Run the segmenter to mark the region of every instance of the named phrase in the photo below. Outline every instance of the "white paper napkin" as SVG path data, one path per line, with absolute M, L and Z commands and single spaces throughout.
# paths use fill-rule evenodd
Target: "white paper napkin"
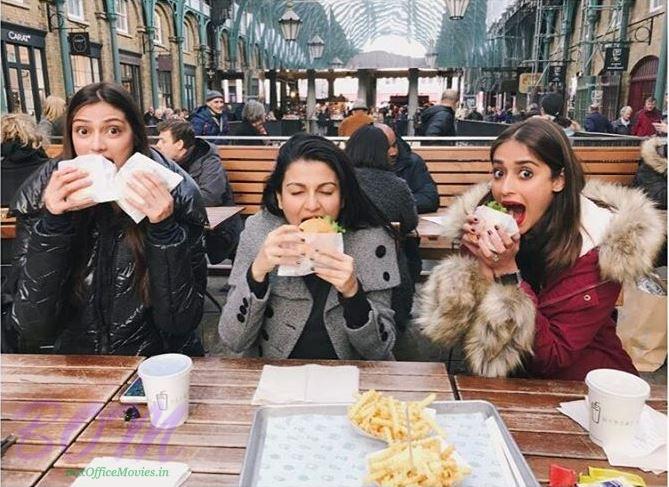
M 75 200 L 90 198 L 99 203 L 114 201 L 118 198 L 115 182 L 117 171 L 116 167 L 113 162 L 98 154 L 88 154 L 69 160 L 63 160 L 58 163 L 59 169 L 74 167 L 86 171 L 92 184 L 73 193 L 69 196 Z
M 354 366 L 324 366 L 313 364 L 308 365 L 283 367 L 264 365 L 261 377 L 252 401 L 253 405 L 274 404 L 307 403 L 352 403 L 359 389 L 359 369 Z
M 111 487 L 121 485 L 125 487 L 178 487 L 189 477 L 191 472 L 188 464 L 176 462 L 153 461 L 149 460 L 112 457 L 95 457 L 86 467 L 72 485 L 72 487 Z
M 305 243 L 318 250 L 333 250 L 344 253 L 343 235 L 340 233 L 303 233 Z M 306 258 L 302 260 L 300 265 L 291 266 L 289 265 L 280 265 L 277 272 L 279 276 L 288 277 L 294 277 L 305 276 L 314 273 L 311 269 L 313 263 Z
M 666 447 L 667 437 L 667 416 L 654 410 L 650 406 L 645 405 L 639 421 L 639 425 L 634 438 L 624 449 L 618 449 L 604 448 L 609 463 L 613 466 L 639 468 L 645 471 L 652 471 L 657 474 L 667 470 L 667 451 Z M 588 410 L 585 399 L 561 403 L 558 410 L 575 421 L 588 432 L 589 424 Z
M 128 187 L 127 182 L 135 171 L 139 170 L 152 172 L 166 183 L 168 191 L 172 191 L 183 179 L 182 176 L 164 167 L 150 158 L 140 153 L 135 153 L 126 162 L 118 172 L 116 179 L 119 197 L 117 204 L 138 224 L 146 215 L 129 204 L 126 200 L 128 193 Z
M 168 169 L 141 153 L 134 153 L 118 171 L 114 163 L 97 154 L 83 155 L 71 160 L 59 161 L 59 169 L 67 167 L 76 167 L 87 171 L 93 185 L 76 192 L 72 195 L 77 199 L 83 199 L 89 197 L 99 203 L 114 201 L 138 224 L 146 215 L 129 204 L 126 200 L 128 192 L 127 182 L 136 170 L 150 171 L 164 181 L 170 192 L 183 180 L 182 176 Z

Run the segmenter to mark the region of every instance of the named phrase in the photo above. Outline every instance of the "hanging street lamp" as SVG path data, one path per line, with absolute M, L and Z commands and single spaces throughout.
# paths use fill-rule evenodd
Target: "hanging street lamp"
M 278 21 L 281 27 L 284 38 L 287 42 L 295 42 L 298 36 L 302 21 L 292 8 L 292 2 L 288 0 L 287 9 Z
M 445 2 L 449 11 L 449 18 L 452 20 L 463 20 L 464 16 L 470 0 L 445 0 Z
M 316 34 L 308 43 L 309 52 L 312 60 L 321 58 L 323 54 L 325 44 L 323 40 Z
M 334 57 L 331 62 L 330 65 L 333 69 L 336 69 L 342 67 L 344 63 L 337 57 Z

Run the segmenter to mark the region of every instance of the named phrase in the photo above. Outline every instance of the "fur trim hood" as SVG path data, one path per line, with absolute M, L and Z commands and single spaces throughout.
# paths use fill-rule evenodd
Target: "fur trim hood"
M 480 274 L 476 260 L 469 256 L 453 256 L 445 259 L 433 271 L 418 297 L 419 314 L 417 324 L 429 339 L 447 348 L 462 344 L 467 363 L 473 373 L 490 377 L 505 376 L 521 367 L 524 361 L 533 354 L 535 330 L 536 302 L 521 289 L 488 281 Z M 663 242 L 666 231 L 664 219 L 648 198 L 639 190 L 594 180 L 590 180 L 581 194 L 588 199 L 608 205 L 612 214 L 608 225 L 603 228 L 598 246 L 598 261 L 602 278 L 618 281 L 632 281 L 651 270 L 654 258 Z M 459 238 L 467 214 L 473 212 L 478 203 L 489 191 L 489 183 L 475 186 L 452 204 L 447 211 L 445 235 L 451 238 Z
M 582 193 L 587 198 L 593 201 L 602 203 L 609 207 L 614 214 L 608 227 L 604 233 L 599 248 L 599 264 L 603 277 L 620 282 L 633 281 L 652 270 L 653 262 L 665 239 L 666 231 L 666 222 L 661 212 L 656 209 L 652 201 L 639 189 L 608 183 L 592 178 L 586 185 Z M 490 183 L 480 183 L 465 193 L 450 206 L 443 219 L 445 228 L 443 235 L 451 239 L 459 239 L 467 214 L 472 213 L 480 201 L 490 190 Z
M 667 159 L 660 156 L 657 152 L 657 148 L 667 144 L 667 138 L 653 137 L 642 143 L 640 151 L 643 162 L 659 174 L 666 174 L 667 170 Z

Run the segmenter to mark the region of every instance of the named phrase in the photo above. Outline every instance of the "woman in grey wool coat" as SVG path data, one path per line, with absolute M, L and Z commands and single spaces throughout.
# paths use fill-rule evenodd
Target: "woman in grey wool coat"
M 274 358 L 391 360 L 396 333 L 394 315 L 390 305 L 392 289 L 400 283 L 396 251 L 396 232 L 360 189 L 350 161 L 344 152 L 322 137 L 310 135 L 296 135 L 280 148 L 274 172 L 267 180 L 263 195 L 263 210 L 249 218 L 240 238 L 240 243 L 229 281 L 231 288 L 219 325 L 219 332 L 224 344 L 234 352 L 242 355 Z M 329 215 L 347 230 L 343 235 L 344 252 L 315 250 L 304 242 L 298 227 L 305 220 Z M 276 266 L 293 264 L 309 258 L 315 273 L 302 277 L 279 277 Z

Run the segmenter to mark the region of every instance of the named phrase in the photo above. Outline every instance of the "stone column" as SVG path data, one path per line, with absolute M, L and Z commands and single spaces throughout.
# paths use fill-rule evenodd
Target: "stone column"
M 412 137 L 415 133 L 414 128 L 414 119 L 416 111 L 418 107 L 418 76 L 419 72 L 417 68 L 409 68 L 409 80 L 408 103 L 408 112 L 409 118 L 408 131 L 408 135 Z
M 307 71 L 307 102 L 306 113 L 308 132 L 311 133 L 315 133 L 314 123 L 313 119 L 315 115 L 316 98 L 315 77 L 315 72 L 312 68 Z

